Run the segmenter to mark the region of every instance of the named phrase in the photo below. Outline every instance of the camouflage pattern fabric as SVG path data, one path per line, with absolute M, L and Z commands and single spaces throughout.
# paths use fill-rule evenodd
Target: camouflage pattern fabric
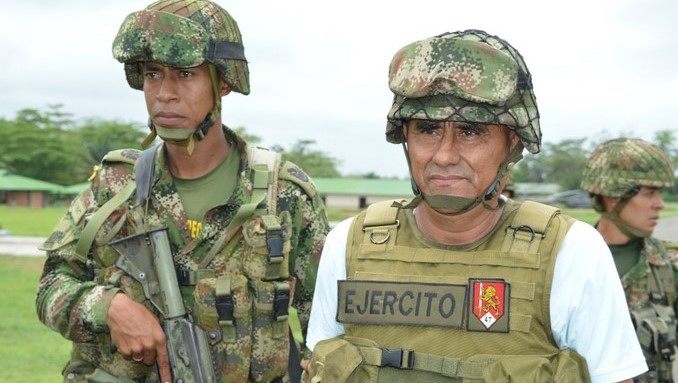
M 655 306 L 665 306 L 663 310 L 674 313 L 678 290 L 676 284 L 678 280 L 678 244 L 663 242 L 653 238 L 645 238 L 639 261 L 634 267 L 621 278 L 622 284 L 630 312 L 640 313 L 649 310 L 656 312 Z M 673 362 L 664 360 L 658 352 L 652 353 L 642 347 L 650 368 L 649 372 L 639 377 L 640 382 L 672 382 L 672 377 Z M 664 293 L 666 301 L 662 303 L 651 302 L 651 281 L 657 280 L 657 270 L 654 274 L 652 268 L 664 268 L 672 278 L 665 279 L 661 288 Z M 667 323 L 672 340 L 675 341 L 676 322 L 674 314 L 671 314 L 672 322 Z M 636 327 L 642 324 L 635 323 Z M 643 315 L 638 313 L 638 317 Z
M 143 61 L 155 61 L 176 68 L 194 67 L 205 61 L 215 64 L 223 78 L 233 91 L 248 95 L 250 90 L 248 65 L 244 53 L 241 34 L 238 25 L 226 10 L 211 1 L 203 0 L 161 0 L 150 5 L 144 10 L 133 13 L 127 16 L 114 40 L 112 49 L 114 58 L 125 65 L 126 78 L 132 88 L 141 90 L 143 85 Z
M 98 232 L 88 262 L 82 262 L 74 252 L 80 234 L 89 216 L 130 182 L 138 150 L 117 151 L 117 158 L 109 158 L 103 162 L 90 187 L 77 198 L 43 246 L 48 255 L 37 293 L 36 308 L 41 321 L 73 342 L 72 358 L 64 370 L 64 381 L 81 382 L 98 367 L 114 375 L 140 382 L 155 382 L 154 369 L 125 360 L 118 353 L 112 353 L 106 315 L 111 300 L 116 293 L 125 293 L 158 315 L 151 303 L 144 297 L 141 285 L 116 267 L 117 254 L 107 243 L 137 232 L 135 210 L 124 204 L 114 211 Z M 271 323 L 271 316 L 263 308 L 270 299 L 276 281 L 264 281 L 265 267 L 261 259 L 267 257 L 265 231 L 260 217 L 249 219 L 238 233 L 208 265 L 210 278 L 201 279 L 196 286 L 181 286 L 185 304 L 198 325 L 207 330 L 220 329 L 214 301 L 214 286 L 219 276 L 231 277 L 236 316 L 233 333 L 224 332 L 224 340 L 212 345 L 212 354 L 218 364 L 215 368 L 222 382 L 270 381 L 286 373 L 289 347 L 287 322 Z M 297 280 L 289 285 L 293 292 L 293 307 L 297 309 L 304 332 L 307 325 L 319 258 L 328 226 L 322 203 L 313 188 L 312 181 L 297 167 L 287 163 L 283 169 L 289 173 L 277 183 L 277 217 L 283 228 L 284 252 L 288 253 L 290 275 Z M 176 268 L 180 270 L 195 270 L 239 208 L 252 192 L 249 166 L 245 156 L 246 144 L 229 130 L 225 129 L 228 138 L 242 155 L 238 186 L 226 204 L 210 210 L 200 224 L 202 228 L 195 239 L 195 226 L 188 224 L 178 195 L 162 155 L 156 156 L 155 179 L 150 206 L 144 220 L 148 228 L 167 226 Z
M 582 175 L 581 188 L 592 194 L 613 197 L 622 197 L 638 186 L 669 188 L 673 186 L 674 180 L 672 165 L 670 159 L 664 151 L 654 145 L 639 139 L 627 138 L 619 138 L 604 142 L 598 146 L 590 156 Z
M 387 141 L 393 143 L 403 143 L 402 122 L 411 119 L 441 120 L 506 125 L 517 132 L 524 147 L 532 153 L 539 153 L 541 137 L 538 111 L 529 71 L 521 55 L 506 41 L 478 30 L 468 30 L 461 32 L 448 33 L 415 42 L 400 49 L 393 57 L 389 71 L 389 87 L 396 97 L 389 112 L 386 131 Z

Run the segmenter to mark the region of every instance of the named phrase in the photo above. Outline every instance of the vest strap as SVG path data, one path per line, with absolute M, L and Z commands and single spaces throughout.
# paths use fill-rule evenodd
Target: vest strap
M 136 186 L 134 181 L 130 181 L 125 187 L 112 198 L 105 203 L 102 207 L 93 214 L 83 230 L 78 241 L 75 252 L 79 260 L 86 262 L 88 258 L 88 254 L 97 232 L 113 211 L 128 199 L 135 190 Z
M 546 235 L 546 230 L 550 221 L 555 215 L 559 214 L 559 209 L 553 207 L 530 201 L 524 201 L 518 210 L 511 224 L 506 230 L 506 234 L 501 249 L 501 253 L 520 252 L 533 254 L 537 253 L 542 240 Z
M 223 276 L 218 278 L 217 277 L 215 294 L 216 296 L 216 307 L 219 318 L 219 326 L 233 326 L 234 310 L 234 305 L 231 286 L 231 276 Z
M 436 373 L 448 377 L 454 377 L 476 379 L 481 379 L 483 376 L 483 370 L 489 363 L 463 361 L 458 358 L 452 358 L 417 352 L 407 349 L 390 349 L 375 347 L 358 346 L 363 357 L 363 363 L 370 365 L 381 367 L 392 367 L 402 369 L 408 369 Z

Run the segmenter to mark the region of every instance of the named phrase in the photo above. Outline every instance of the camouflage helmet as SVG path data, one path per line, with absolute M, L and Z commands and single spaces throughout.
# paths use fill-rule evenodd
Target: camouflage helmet
M 394 95 L 394 100 L 387 117 L 386 138 L 389 143 L 404 143 L 402 128 L 404 120 L 419 119 L 470 122 L 505 125 L 517 132 L 524 147 L 532 153 L 540 152 L 541 136 L 538 111 L 530 73 L 520 53 L 504 40 L 480 30 L 468 30 L 460 32 L 447 33 L 411 43 L 397 51 L 391 62 L 389 72 L 389 86 Z
M 208 0 L 161 0 L 149 5 L 146 9 L 130 14 L 123 22 L 114 40 L 112 49 L 114 58 L 125 64 L 125 70 L 127 81 L 132 88 L 141 90 L 143 86 L 143 62 L 154 61 L 176 68 L 187 68 L 199 65 L 206 61 L 216 66 L 224 80 L 236 93 L 249 94 L 249 73 L 240 31 L 236 22 L 227 11 L 218 5 Z
M 591 155 L 583 172 L 581 183 L 581 188 L 592 194 L 613 197 L 624 197 L 640 186 L 657 187 L 673 187 L 674 179 L 671 161 L 665 152 L 659 148 L 643 140 L 630 138 L 618 138 L 601 143 Z

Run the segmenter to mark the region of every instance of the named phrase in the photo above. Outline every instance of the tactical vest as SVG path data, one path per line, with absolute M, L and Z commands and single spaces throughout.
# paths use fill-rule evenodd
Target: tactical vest
M 289 348 L 296 343 L 290 337 L 290 327 L 299 328 L 298 319 L 290 303 L 294 293 L 294 280 L 288 275 L 291 229 L 291 222 L 280 222 L 290 215 L 278 216 L 276 212 L 278 180 L 293 181 L 313 197 L 314 189 L 291 176 L 286 167 L 291 165 L 281 161 L 280 154 L 256 147 L 246 147 L 251 183 L 250 201 L 245 201 L 226 228 L 214 242 L 206 256 L 191 268 L 176 269 L 185 306 L 193 321 L 208 334 L 215 371 L 219 382 L 288 382 L 288 363 L 291 357 Z M 118 287 L 125 293 L 154 311 L 135 278 L 120 271 L 120 255 L 106 245 L 116 233 L 107 221 L 113 211 L 126 210 L 126 217 L 140 233 L 166 223 L 167 219 L 155 215 L 151 206 L 155 203 L 152 191 L 154 155 L 162 149 L 143 151 L 139 156 L 113 151 L 105 157 L 104 162 L 113 163 L 120 161 L 135 165 L 135 177 L 97 211 L 90 218 L 78 242 L 76 253 L 81 260 L 93 265 L 96 282 L 101 285 Z M 110 334 L 102 334 L 95 344 L 74 343 L 72 363 L 82 362 L 98 367 L 94 373 L 87 376 L 87 382 L 156 382 L 155 369 L 124 360 L 119 353 L 111 352 Z M 181 249 L 179 253 L 188 253 L 197 242 L 193 241 Z M 109 231 L 99 230 L 105 222 Z M 93 243 L 98 244 L 94 251 L 89 251 Z M 132 379 L 114 378 L 118 375 Z M 120 230 L 122 224 L 114 225 Z
M 347 242 L 347 281 L 339 281 L 337 319 L 345 325 L 345 335 L 318 343 L 314 349 L 311 370 L 312 382 L 495 382 L 588 382 L 589 378 L 585 360 L 572 350 L 560 351 L 553 340 L 550 323 L 549 300 L 556 255 L 562 241 L 573 220 L 560 215 L 557 209 L 532 202 L 518 203 L 509 201 L 495 230 L 479 243 L 458 247 L 435 245 L 417 230 L 412 212 L 391 207 L 392 200 L 372 205 L 352 223 Z
M 649 383 L 666 382 L 672 382 L 672 368 L 675 357 L 676 335 L 676 327 L 675 306 L 677 302 L 674 271 L 666 250 L 660 241 L 654 238 L 648 237 L 644 239 L 644 244 L 638 264 L 622 277 L 622 282 L 631 313 L 632 320 L 649 367 L 648 372 L 636 378 L 637 381 Z

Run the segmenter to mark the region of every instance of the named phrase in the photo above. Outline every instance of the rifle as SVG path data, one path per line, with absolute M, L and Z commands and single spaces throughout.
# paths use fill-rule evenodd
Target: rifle
M 162 228 L 126 237 L 109 243 L 120 255 L 115 265 L 141 283 L 145 295 L 162 315 L 162 326 L 166 336 L 168 353 L 173 380 L 177 383 L 212 383 L 217 381 L 212 363 L 212 358 L 205 332 L 188 319 L 179 287 L 167 234 L 167 228 Z

